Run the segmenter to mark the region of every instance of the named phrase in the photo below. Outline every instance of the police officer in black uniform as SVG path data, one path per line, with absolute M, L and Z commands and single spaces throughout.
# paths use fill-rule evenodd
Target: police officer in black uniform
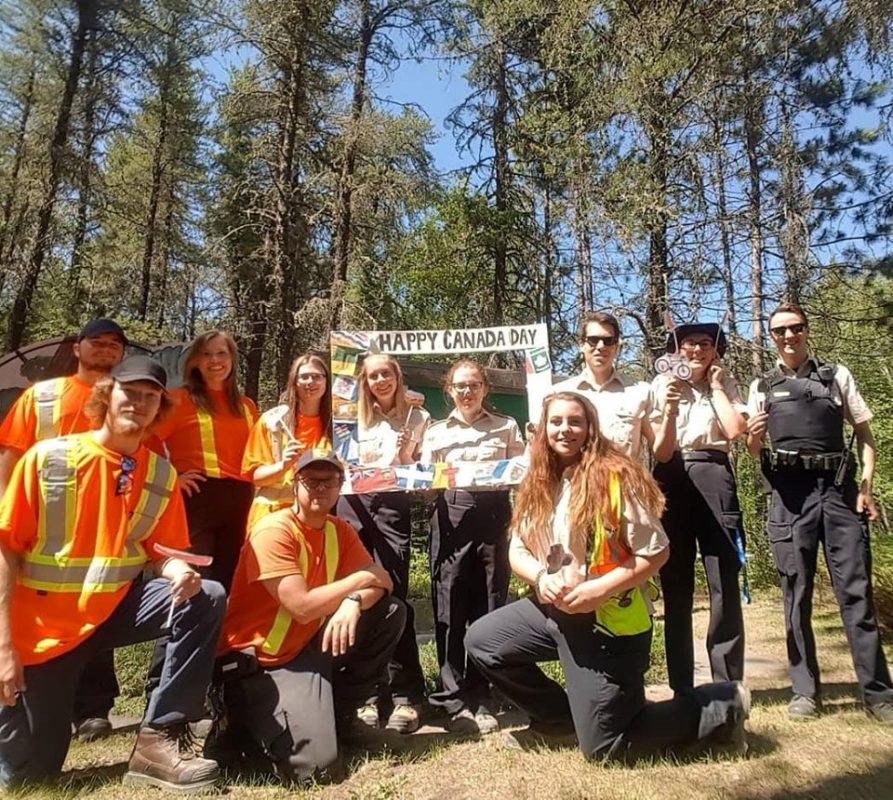
M 818 547 L 822 544 L 852 654 L 855 669 L 867 713 L 882 722 L 893 725 L 893 687 L 882 648 L 873 604 L 865 516 L 872 520 L 878 515 L 871 495 L 875 461 L 875 446 L 869 423 L 872 415 L 857 390 L 851 373 L 843 365 L 822 363 L 808 353 L 808 320 L 801 306 L 784 302 L 769 317 L 769 331 L 780 355 L 776 367 L 751 384 L 747 449 L 760 460 L 772 491 L 767 532 L 784 594 L 788 658 L 793 691 L 788 711 L 792 718 L 813 718 L 821 708 L 821 684 L 811 623 L 813 590 Z M 855 462 L 844 433 L 844 420 L 851 424 L 861 457 L 862 477 L 858 488 L 855 481 Z

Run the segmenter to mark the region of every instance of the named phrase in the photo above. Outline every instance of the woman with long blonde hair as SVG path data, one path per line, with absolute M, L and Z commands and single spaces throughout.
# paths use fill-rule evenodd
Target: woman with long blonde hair
M 392 355 L 370 354 L 364 359 L 358 378 L 358 439 L 360 464 L 369 467 L 387 467 L 415 462 L 419 456 L 421 440 L 431 417 L 419 404 L 420 397 L 407 390 L 399 363 Z M 403 601 L 407 599 L 411 550 L 411 519 L 410 496 L 405 491 L 344 495 L 338 503 L 336 513 L 354 526 L 367 550 L 388 573 L 394 584 L 393 594 Z M 377 695 L 368 699 L 357 712 L 360 720 L 371 727 L 378 727 L 383 711 L 387 718 L 386 729 L 408 735 L 418 729 L 425 688 L 415 631 L 413 607 L 407 603 L 407 621 L 391 660 L 387 684 L 380 687 Z
M 305 353 L 294 360 L 289 371 L 286 388 L 282 396 L 282 403 L 264 412 L 251 430 L 246 445 L 242 462 L 243 479 L 252 481 L 257 489 L 249 514 L 248 531 L 260 518 L 293 504 L 294 465 L 305 450 L 317 447 L 331 449 L 331 390 L 328 366 L 320 356 L 312 353 Z
M 744 723 L 749 711 L 749 691 L 740 683 L 711 684 L 683 693 L 664 703 L 648 703 L 644 694 L 644 676 L 648 667 L 652 632 L 650 580 L 668 557 L 668 542 L 659 520 L 664 502 L 656 483 L 641 466 L 624 455 L 600 433 L 596 411 L 586 398 L 570 391 L 548 396 L 530 450 L 530 469 L 520 488 L 511 523 L 510 564 L 515 575 L 533 589 L 527 597 L 496 610 L 470 627 L 464 645 L 479 671 L 530 717 L 530 733 L 542 737 L 575 735 L 586 758 L 623 760 L 688 746 L 701 739 L 705 745 L 744 752 Z M 547 676 L 536 664 L 558 659 L 566 678 L 566 689 Z

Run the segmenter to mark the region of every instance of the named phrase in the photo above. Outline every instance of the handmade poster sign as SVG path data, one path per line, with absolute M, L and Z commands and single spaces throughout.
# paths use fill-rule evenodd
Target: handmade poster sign
M 526 457 L 506 460 L 427 464 L 420 463 L 385 467 L 369 467 L 361 464 L 358 442 L 357 403 L 357 381 L 363 357 L 368 354 L 413 355 L 449 354 L 458 356 L 471 352 L 501 352 L 522 350 L 525 355 L 529 418 L 538 418 L 543 398 L 550 392 L 552 383 L 547 327 L 543 324 L 474 329 L 399 331 L 336 331 L 331 334 L 333 439 L 336 452 L 348 465 L 344 494 L 410 490 L 507 486 L 519 483 L 526 472 Z

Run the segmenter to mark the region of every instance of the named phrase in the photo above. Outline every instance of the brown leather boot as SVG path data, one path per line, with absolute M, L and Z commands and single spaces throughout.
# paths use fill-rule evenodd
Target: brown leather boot
M 168 790 L 185 793 L 206 791 L 213 788 L 218 775 L 218 766 L 215 761 L 199 757 L 195 752 L 196 744 L 186 723 L 163 728 L 141 727 L 130 758 L 128 771 L 124 778 L 125 783 L 144 783 Z

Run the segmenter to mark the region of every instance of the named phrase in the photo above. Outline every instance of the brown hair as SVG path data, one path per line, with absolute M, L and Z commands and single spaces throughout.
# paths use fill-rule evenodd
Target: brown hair
M 807 316 L 803 308 L 799 304 L 791 302 L 781 302 L 778 306 L 770 312 L 767 319 L 770 326 L 772 318 L 779 313 L 793 313 L 800 317 L 803 323 L 808 327 L 809 325 Z
M 282 396 L 282 402 L 287 403 L 288 409 L 284 421 L 289 431 L 293 430 L 299 413 L 299 403 L 296 384 L 299 369 L 306 364 L 311 364 L 319 368 L 325 377 L 325 389 L 320 401 L 320 408 L 319 415 L 324 435 L 327 439 L 330 435 L 330 428 L 332 408 L 331 395 L 331 381 L 328 366 L 321 357 L 313 353 L 305 353 L 294 360 L 289 370 L 286 388 Z
M 624 494 L 635 498 L 657 517 L 662 514 L 666 502 L 655 481 L 642 465 L 628 457 L 600 432 L 597 413 L 594 407 L 585 397 L 573 392 L 558 392 L 547 397 L 544 402 L 537 433 L 530 445 L 530 467 L 518 491 L 510 528 L 533 552 L 547 552 L 552 542 L 552 520 L 556 499 L 564 470 L 548 443 L 546 431 L 550 407 L 555 400 L 573 401 L 581 406 L 587 421 L 587 437 L 577 461 L 570 469 L 570 488 L 569 526 L 572 539 L 585 539 L 570 542 L 572 548 L 585 552 L 587 539 L 597 515 L 609 520 L 611 511 L 609 479 L 612 473 L 618 475 Z
M 213 413 L 214 409 L 200 371 L 196 364 L 205 346 L 214 338 L 219 337 L 223 339 L 231 359 L 232 367 L 224 382 L 224 390 L 229 410 L 235 416 L 243 416 L 241 397 L 236 381 L 238 362 L 238 352 L 235 342 L 230 334 L 216 330 L 200 334 L 192 343 L 187 353 L 183 368 L 183 383 L 187 390 L 190 398 L 197 407 L 209 413 Z
M 115 383 L 115 379 L 109 376 L 104 376 L 95 382 L 90 396 L 84 407 L 85 414 L 94 426 L 98 428 L 104 424 L 107 414 L 110 401 L 110 395 Z M 149 433 L 172 412 L 174 404 L 166 392 L 162 391 L 161 402 L 155 418 L 147 429 Z
M 405 390 L 402 370 L 396 358 L 388 354 L 370 353 L 364 359 L 359 375 L 358 416 L 359 426 L 368 428 L 372 424 L 373 418 L 373 411 L 375 400 L 368 383 L 367 370 L 367 364 L 371 358 L 380 358 L 385 360 L 387 364 L 394 372 L 397 386 L 395 397 L 395 409 L 399 419 L 405 419 L 407 414 L 407 406 L 404 394 Z
M 593 323 L 601 324 L 611 328 L 618 340 L 621 336 L 620 324 L 616 317 L 609 313 L 597 311 L 590 311 L 583 314 L 580 320 L 579 333 L 579 340 L 583 341 L 586 335 L 586 331 L 588 324 Z

